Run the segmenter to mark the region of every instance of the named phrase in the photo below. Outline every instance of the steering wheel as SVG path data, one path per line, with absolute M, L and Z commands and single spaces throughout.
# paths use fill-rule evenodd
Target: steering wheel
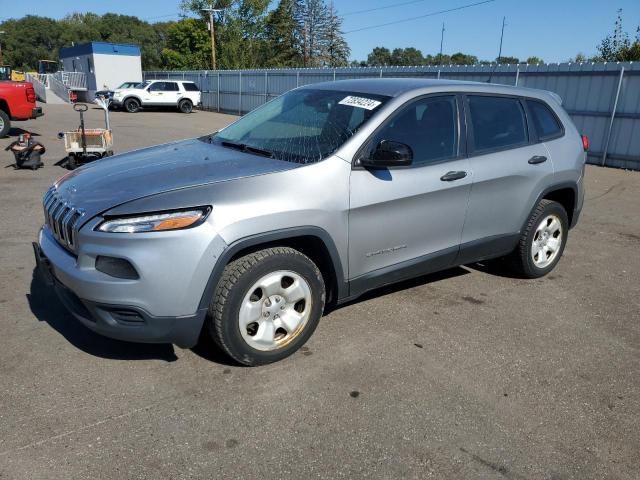
M 73 105 L 73 109 L 78 112 L 84 112 L 88 110 L 88 105 L 83 103 L 76 103 Z

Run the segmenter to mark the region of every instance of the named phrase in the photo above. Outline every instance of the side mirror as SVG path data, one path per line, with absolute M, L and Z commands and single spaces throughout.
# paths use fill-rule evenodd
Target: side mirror
M 413 158 L 413 152 L 410 146 L 400 142 L 389 140 L 381 140 L 371 154 L 369 158 L 361 158 L 360 165 L 367 167 L 387 167 L 408 166 L 412 164 Z

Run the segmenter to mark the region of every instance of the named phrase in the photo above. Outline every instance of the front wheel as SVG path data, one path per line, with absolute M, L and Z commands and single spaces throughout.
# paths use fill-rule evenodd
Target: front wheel
M 210 305 L 207 326 L 208 332 L 219 346 L 232 358 L 242 364 L 251 366 L 271 363 L 287 357 L 299 349 L 313 333 L 323 312 L 325 301 L 325 287 L 321 272 L 311 260 L 299 251 L 286 247 L 273 247 L 243 256 L 226 266 Z
M 127 99 L 124 103 L 124 106 L 127 112 L 131 113 L 135 113 L 139 111 L 140 107 L 140 103 L 137 99 L 133 98 L 129 98 L 131 99 Z
M 566 211 L 560 203 L 545 199 L 539 202 L 530 217 L 520 238 L 518 245 L 510 257 L 512 267 L 515 272 L 526 278 L 539 278 L 549 273 L 556 266 L 562 255 L 566 243 L 569 222 Z

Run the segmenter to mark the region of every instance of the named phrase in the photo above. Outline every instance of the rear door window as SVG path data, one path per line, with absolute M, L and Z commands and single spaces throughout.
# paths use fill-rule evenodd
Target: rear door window
M 185 91 L 199 91 L 198 86 L 193 83 L 184 82 L 183 85 Z
M 546 104 L 540 101 L 527 99 L 527 103 L 536 132 L 540 140 L 544 140 L 562 135 L 562 128 L 556 116 Z
M 479 95 L 469 95 L 467 99 L 473 134 L 473 151 L 478 152 L 514 148 L 528 143 L 528 134 L 525 114 L 519 99 L 508 97 L 498 97 Z

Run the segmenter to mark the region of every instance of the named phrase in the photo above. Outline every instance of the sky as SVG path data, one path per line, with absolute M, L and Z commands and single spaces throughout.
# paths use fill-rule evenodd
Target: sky
M 414 46 L 424 53 L 439 53 L 442 22 L 445 26 L 443 52 L 450 54 L 459 51 L 474 55 L 481 59 L 492 59 L 497 56 L 502 18 L 506 17 L 502 56 L 514 56 L 523 60 L 534 55 L 549 63 L 565 61 L 580 52 L 588 56 L 596 53 L 596 47 L 602 38 L 612 31 L 618 7 L 623 9 L 623 26 L 631 35 L 635 35 L 636 26 L 640 24 L 640 0 L 497 0 L 471 7 L 431 16 L 425 15 L 478 2 L 483 0 L 333 0 L 338 12 L 344 16 L 343 29 L 352 51 L 351 59 L 363 60 L 374 47 L 383 46 L 389 49 Z M 75 11 L 92 11 L 100 14 L 108 12 L 133 15 L 152 22 L 179 18 L 179 0 L 30 0 L 23 2 L 12 0 L 0 0 L 0 20 L 32 14 L 60 18 Z M 411 18 L 406 22 L 358 31 L 352 30 Z M 361 11 L 390 6 L 396 6 L 365 12 Z

